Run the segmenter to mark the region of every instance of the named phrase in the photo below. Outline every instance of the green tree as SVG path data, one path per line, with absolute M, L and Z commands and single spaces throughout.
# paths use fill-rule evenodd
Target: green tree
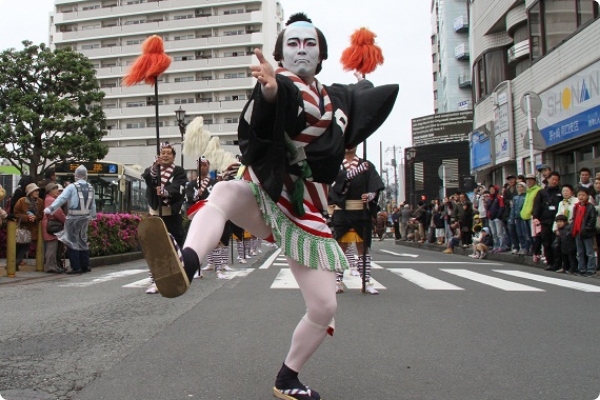
M 29 41 L 23 41 L 24 50 L 7 49 L 0 54 L 0 142 L 0 157 L 7 159 L 20 170 L 28 169 L 35 180 L 48 168 L 66 160 L 74 160 L 85 161 L 103 159 L 108 151 L 107 146 L 100 141 L 106 133 L 106 119 L 101 107 L 101 101 L 105 95 L 100 90 L 93 66 L 85 56 L 69 49 L 60 49 L 53 51 L 42 43 L 38 46 Z

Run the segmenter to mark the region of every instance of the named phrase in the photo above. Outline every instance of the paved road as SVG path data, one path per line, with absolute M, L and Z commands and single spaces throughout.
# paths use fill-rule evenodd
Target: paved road
M 526 266 L 480 260 L 400 246 L 388 241 L 374 243 L 374 277 L 382 288 L 380 296 L 363 296 L 354 288 L 338 296 L 337 334 L 328 339 L 301 373 L 301 379 L 319 391 L 326 400 L 369 399 L 522 400 L 597 399 L 600 392 L 600 354 L 598 342 L 600 279 L 569 277 Z M 304 312 L 301 294 L 289 276 L 285 262 L 275 254 L 250 264 L 236 266 L 238 273 L 229 280 L 217 280 L 212 273 L 200 282 L 195 282 L 185 296 L 171 300 L 144 294 L 146 274 L 143 261 L 99 268 L 84 276 L 61 276 L 0 286 L 0 393 L 6 400 L 65 399 L 97 400 L 270 399 L 273 379 L 285 355 L 293 329 Z

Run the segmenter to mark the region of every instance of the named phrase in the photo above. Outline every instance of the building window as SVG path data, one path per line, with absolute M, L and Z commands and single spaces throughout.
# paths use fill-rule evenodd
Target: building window
M 598 3 L 592 0 L 537 0 L 529 9 L 527 13 L 528 14 L 530 50 L 530 59 L 535 60 L 543 56 L 562 44 L 566 40 L 572 36 L 576 31 L 598 17 Z
M 433 72 L 433 81 L 436 82 L 437 80 L 437 72 Z
M 228 36 L 243 35 L 245 34 L 245 30 L 244 29 L 241 29 L 237 30 L 233 30 L 225 31 L 223 32 L 224 36 Z
M 435 45 L 436 41 L 436 35 L 432 35 L 431 38 L 431 44 L 434 45 Z
M 224 118 L 224 123 L 230 124 L 233 123 L 239 123 L 239 118 L 237 117 L 228 117 Z
M 188 82 L 195 81 L 195 77 L 193 76 L 189 76 L 185 77 L 179 77 L 174 79 L 174 82 Z
M 438 92 L 436 89 L 434 92 L 434 100 L 437 100 L 438 98 Z
M 101 47 L 100 46 L 99 44 L 84 44 L 86 45 L 82 45 L 81 48 L 83 50 L 97 49 Z
M 98 4 L 94 5 L 88 6 L 83 6 L 82 9 L 82 11 L 86 11 L 90 10 L 99 9 L 100 7 L 100 5 Z
M 223 15 L 241 14 L 242 14 L 244 13 L 244 9 L 230 9 L 232 10 L 227 10 L 223 11 Z
M 188 14 L 184 15 L 176 15 L 174 16 L 174 20 L 190 19 L 194 18 L 194 15 L 192 14 Z
M 134 101 L 132 102 L 126 102 L 126 107 L 144 107 L 146 106 L 146 102 L 144 101 Z
M 190 104 L 195 102 L 194 99 L 195 98 L 179 98 L 174 100 L 174 104 Z
M 138 20 L 133 20 L 127 21 L 123 24 L 126 25 L 138 24 L 142 24 L 146 23 L 146 21 L 145 19 L 142 19 Z
M 126 41 L 126 45 L 136 45 L 143 44 L 141 43 L 145 40 L 141 39 L 134 39 L 132 40 L 128 40 Z
M 182 40 L 195 39 L 195 35 L 193 34 L 185 34 L 187 35 L 182 35 L 174 36 L 174 40 Z
M 475 96 L 475 102 L 477 102 L 491 93 L 498 84 L 507 79 L 508 74 L 507 55 L 506 51 L 502 48 L 487 52 L 475 62 L 473 69 L 473 73 L 475 88 L 474 92 Z
M 437 53 L 433 53 L 432 56 L 432 62 L 435 63 L 437 62 Z
M 188 61 L 193 60 L 196 58 L 193 56 L 177 56 L 173 58 L 175 62 L 176 61 Z
M 126 124 L 126 129 L 132 129 L 145 128 L 145 122 L 132 122 Z

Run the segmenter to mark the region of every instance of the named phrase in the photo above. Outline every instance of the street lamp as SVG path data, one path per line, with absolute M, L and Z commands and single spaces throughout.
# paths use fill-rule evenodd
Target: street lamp
M 181 108 L 181 105 L 178 110 L 175 110 L 176 119 L 177 121 L 181 136 L 182 145 L 181 154 L 181 166 L 185 169 L 184 165 L 183 144 L 186 126 L 185 119 L 186 115 L 186 111 Z
M 405 183 L 409 181 L 411 186 L 410 190 L 406 190 L 412 197 L 412 205 L 415 206 L 415 197 L 414 166 L 413 166 L 416 156 L 417 152 L 415 148 L 406 148 L 405 151 L 405 159 L 406 163 L 410 166 L 410 170 L 412 175 L 409 179 L 405 179 Z M 405 178 L 407 177 L 405 174 Z

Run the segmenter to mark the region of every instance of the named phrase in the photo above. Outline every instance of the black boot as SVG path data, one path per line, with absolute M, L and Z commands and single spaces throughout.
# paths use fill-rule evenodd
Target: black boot
M 190 285 L 196 272 L 198 272 L 201 266 L 198 256 L 194 250 L 188 247 L 181 249 L 181 251 L 183 266 L 189 281 Z
M 292 370 L 284 364 L 278 374 L 274 389 L 274 396 L 281 399 L 310 400 L 322 400 L 319 394 L 301 383 L 298 378 L 298 373 Z

